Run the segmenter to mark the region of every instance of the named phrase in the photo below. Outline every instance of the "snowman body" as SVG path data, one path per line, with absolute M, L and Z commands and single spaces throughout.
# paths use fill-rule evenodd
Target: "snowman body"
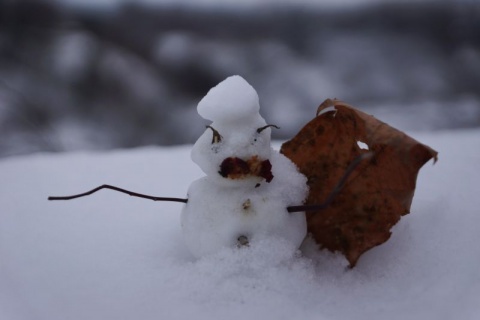
M 287 206 L 302 204 L 308 192 L 306 179 L 289 159 L 272 149 L 270 145 L 271 129 L 260 115 L 258 97 L 255 90 L 240 76 L 232 76 L 211 89 L 198 105 L 198 111 L 201 116 L 213 122 L 196 142 L 192 150 L 192 158 L 207 175 L 193 182 L 188 191 L 188 201 L 182 210 L 181 222 L 185 241 L 191 252 L 197 257 L 208 255 L 227 247 L 250 246 L 268 237 L 287 242 L 294 251 L 300 246 L 306 234 L 306 219 L 304 213 L 287 213 Z

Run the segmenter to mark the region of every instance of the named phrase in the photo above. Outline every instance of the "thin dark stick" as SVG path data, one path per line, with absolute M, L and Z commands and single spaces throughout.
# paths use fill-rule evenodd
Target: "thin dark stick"
M 354 171 L 360 163 L 364 160 L 371 158 L 374 154 L 373 152 L 369 152 L 361 155 L 357 157 L 351 162 L 346 171 L 340 180 L 324 202 L 321 204 L 306 205 L 294 206 L 290 206 L 286 208 L 289 213 L 307 211 L 317 211 L 322 210 L 329 206 L 333 200 L 338 194 L 341 191 L 349 177 Z
M 264 130 L 270 127 L 273 127 L 277 129 L 279 129 L 281 128 L 276 125 L 270 124 L 268 124 L 264 126 L 257 129 L 257 133 L 261 133 Z
M 90 195 L 102 189 L 109 189 L 113 190 L 127 194 L 131 196 L 143 198 L 148 199 L 155 201 L 163 201 L 178 202 L 187 203 L 188 199 L 180 198 L 163 197 L 159 197 L 151 196 L 130 191 L 113 186 L 109 185 L 102 185 L 87 192 L 79 194 L 68 196 L 52 197 L 48 197 L 48 200 L 69 200 L 86 196 Z

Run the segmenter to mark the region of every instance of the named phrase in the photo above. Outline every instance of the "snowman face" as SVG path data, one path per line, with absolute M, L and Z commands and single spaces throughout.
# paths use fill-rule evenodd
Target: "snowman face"
M 245 180 L 253 180 L 258 183 L 264 178 L 268 183 L 273 177 L 271 174 L 271 167 L 269 160 L 271 152 L 270 141 L 271 129 L 266 124 L 263 118 L 259 117 L 253 121 L 242 121 L 238 123 L 223 123 L 213 122 L 197 141 L 192 150 L 192 158 L 209 177 L 218 180 L 240 181 Z

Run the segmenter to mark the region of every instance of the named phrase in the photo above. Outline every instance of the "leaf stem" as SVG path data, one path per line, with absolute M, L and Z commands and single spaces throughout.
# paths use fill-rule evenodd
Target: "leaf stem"
M 369 159 L 374 156 L 374 152 L 369 152 L 361 154 L 352 161 L 339 181 L 335 187 L 328 196 L 325 201 L 321 204 L 302 205 L 296 206 L 290 206 L 286 208 L 289 213 L 297 212 L 310 211 L 317 211 L 322 210 L 329 206 L 333 200 L 340 192 L 344 186 L 350 176 L 358 166 L 363 160 Z

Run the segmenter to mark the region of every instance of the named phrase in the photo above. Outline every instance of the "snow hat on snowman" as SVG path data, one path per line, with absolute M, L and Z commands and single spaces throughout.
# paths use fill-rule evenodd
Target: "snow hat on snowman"
M 244 79 L 240 76 L 236 75 L 227 78 L 216 86 L 209 90 L 207 94 L 199 103 L 197 107 L 198 113 L 205 119 L 221 123 L 235 123 L 249 121 L 252 117 L 256 118 L 259 114 L 260 107 L 258 95 L 254 88 Z

